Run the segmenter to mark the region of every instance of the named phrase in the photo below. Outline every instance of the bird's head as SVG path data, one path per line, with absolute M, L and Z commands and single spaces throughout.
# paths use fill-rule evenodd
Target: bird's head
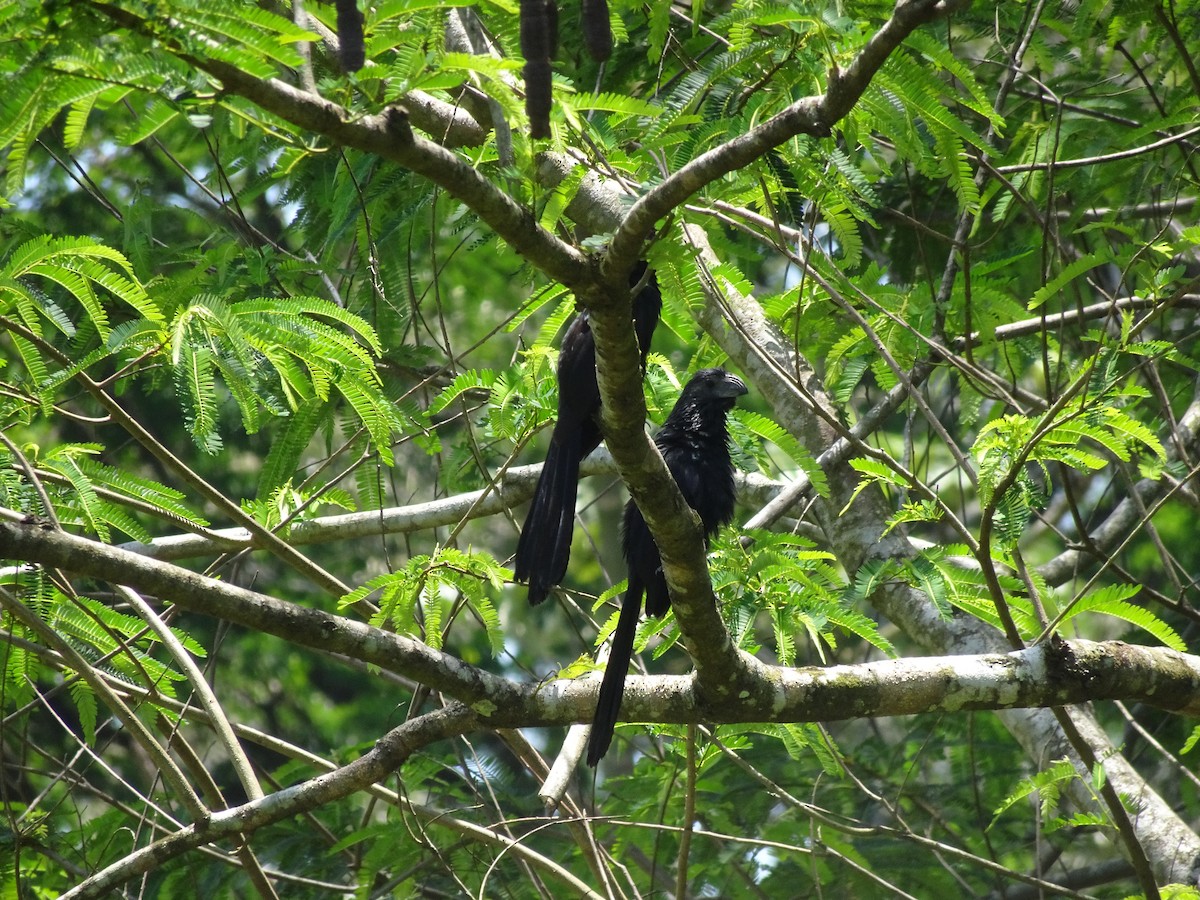
M 712 368 L 697 371 L 686 385 L 681 396 L 680 401 L 703 402 L 720 401 L 719 405 L 726 409 L 732 408 L 737 398 L 748 393 L 748 388 L 740 378 L 720 368 Z

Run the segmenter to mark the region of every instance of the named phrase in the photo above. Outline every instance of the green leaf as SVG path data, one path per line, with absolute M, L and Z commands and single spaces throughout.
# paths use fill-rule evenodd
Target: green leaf
M 1127 598 L 1134 596 L 1141 590 L 1137 585 L 1110 585 L 1092 591 L 1075 601 L 1060 622 L 1060 629 L 1069 621 L 1086 612 L 1101 613 L 1125 621 L 1147 632 L 1171 649 L 1182 653 L 1188 650 L 1186 642 L 1170 625 L 1146 609 L 1127 602 Z
M 1047 818 L 1056 806 L 1064 784 L 1079 777 L 1072 763 L 1065 758 L 1056 762 L 1047 769 L 1021 781 L 1015 790 L 1008 795 L 994 811 L 992 821 L 988 827 L 988 831 L 994 827 L 1002 814 L 1019 802 L 1035 794 L 1040 798 L 1043 816 Z
M 1028 307 L 1030 311 L 1036 310 L 1052 297 L 1056 295 L 1067 285 L 1086 272 L 1112 261 L 1112 254 L 1106 251 L 1099 251 L 1083 255 L 1068 264 L 1053 278 L 1037 290 L 1032 296 L 1029 301 Z

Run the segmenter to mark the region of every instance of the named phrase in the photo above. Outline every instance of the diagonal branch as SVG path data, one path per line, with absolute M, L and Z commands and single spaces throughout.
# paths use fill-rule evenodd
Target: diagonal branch
M 891 17 L 867 43 L 843 72 L 831 71 L 827 90 L 824 94 L 800 99 L 764 123 L 691 161 L 637 201 L 613 236 L 610 253 L 619 260 L 632 260 L 656 223 L 706 186 L 729 173 L 747 166 L 774 148 L 799 135 L 825 137 L 831 134 L 834 125 L 851 110 L 889 56 L 918 26 L 950 13 L 964 3 L 951 0 L 901 0 Z
M 343 767 L 235 808 L 223 810 L 128 855 L 91 876 L 61 897 L 77 899 L 110 896 L 110 891 L 132 878 L 158 867 L 165 861 L 211 842 L 252 832 L 267 825 L 307 812 L 355 793 L 388 776 L 416 751 L 432 743 L 464 732 L 473 726 L 474 714 L 459 703 L 429 713 L 398 726 L 379 739 L 370 751 Z
M 590 321 L 595 339 L 598 379 L 602 401 L 602 427 L 607 445 L 620 474 L 643 515 L 660 553 L 661 561 L 684 644 L 697 663 L 701 690 L 716 699 L 730 698 L 762 684 L 761 663 L 735 647 L 720 614 L 708 572 L 706 548 L 698 517 L 685 503 L 658 450 L 646 433 L 643 425 L 646 415 L 637 347 L 627 302 L 624 311 L 607 306 L 590 308 Z
M 100 0 L 88 0 L 88 4 L 122 27 L 153 38 L 181 60 L 217 79 L 226 93 L 240 96 L 294 125 L 335 142 L 399 164 L 423 176 L 472 209 L 516 252 L 535 262 L 540 269 L 570 288 L 578 285 L 587 273 L 583 254 L 538 225 L 538 219 L 468 163 L 444 147 L 412 132 L 407 113 L 402 107 L 392 107 L 378 114 L 355 118 L 350 111 L 330 101 L 275 78 L 259 78 L 221 60 L 196 55 L 136 14 Z
M 316 609 L 300 606 L 94 541 L 30 524 L 0 523 L 0 557 L 41 564 L 134 588 L 187 610 L 235 623 L 329 653 L 341 653 L 395 671 L 463 701 L 494 703 L 519 702 L 520 688 L 506 679 L 491 674 L 420 642 Z

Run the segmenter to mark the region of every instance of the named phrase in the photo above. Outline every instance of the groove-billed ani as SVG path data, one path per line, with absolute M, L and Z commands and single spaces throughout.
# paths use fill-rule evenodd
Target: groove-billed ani
M 580 462 L 598 446 L 602 439 L 598 416 L 601 404 L 597 380 L 594 338 L 586 309 L 574 319 L 562 341 L 557 373 L 559 386 L 558 413 L 548 453 L 518 543 L 514 564 L 515 581 L 529 583 L 528 598 L 532 605 L 540 604 L 565 575 L 569 559 L 576 504 Z M 632 313 L 643 369 L 661 307 L 661 295 L 653 271 L 633 300 Z M 639 261 L 630 276 L 631 290 L 647 273 L 647 264 Z
M 699 515 L 707 540 L 732 519 L 735 503 L 734 475 L 728 444 L 727 413 L 748 389 L 740 379 L 718 368 L 700 370 L 688 382 L 655 441 L 685 501 Z M 647 615 L 660 616 L 668 610 L 670 601 L 659 551 L 638 507 L 631 499 L 626 505 L 623 522 L 623 549 L 628 568 L 628 586 L 612 642 L 590 734 L 587 761 L 594 767 L 605 754 L 611 742 L 622 699 L 627 671 L 630 663 L 643 594 Z

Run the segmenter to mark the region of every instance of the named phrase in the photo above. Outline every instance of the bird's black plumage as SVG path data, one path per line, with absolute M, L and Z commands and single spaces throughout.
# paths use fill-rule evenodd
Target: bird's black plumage
M 558 364 L 558 415 L 547 456 L 519 539 L 514 562 L 515 581 L 529 583 L 528 597 L 532 606 L 543 602 L 552 588 L 563 580 L 568 565 L 575 513 L 580 462 L 600 444 L 602 437 L 598 419 L 601 404 L 596 369 L 595 343 L 586 309 L 573 320 L 562 342 Z M 633 299 L 632 312 L 643 368 L 661 308 L 661 297 L 656 278 L 641 261 L 630 274 L 630 287 L 636 287 L 646 275 L 645 284 Z
M 699 515 L 707 539 L 732 519 L 735 505 L 734 473 L 729 450 L 727 415 L 738 397 L 747 393 L 746 385 L 736 377 L 718 368 L 698 371 L 684 389 L 655 441 L 686 503 Z M 623 548 L 628 567 L 628 586 L 612 641 L 589 740 L 588 764 L 595 766 L 610 746 L 620 707 L 644 594 L 647 614 L 661 617 L 669 608 L 670 600 L 659 551 L 637 505 L 631 500 L 626 505 L 623 522 Z

